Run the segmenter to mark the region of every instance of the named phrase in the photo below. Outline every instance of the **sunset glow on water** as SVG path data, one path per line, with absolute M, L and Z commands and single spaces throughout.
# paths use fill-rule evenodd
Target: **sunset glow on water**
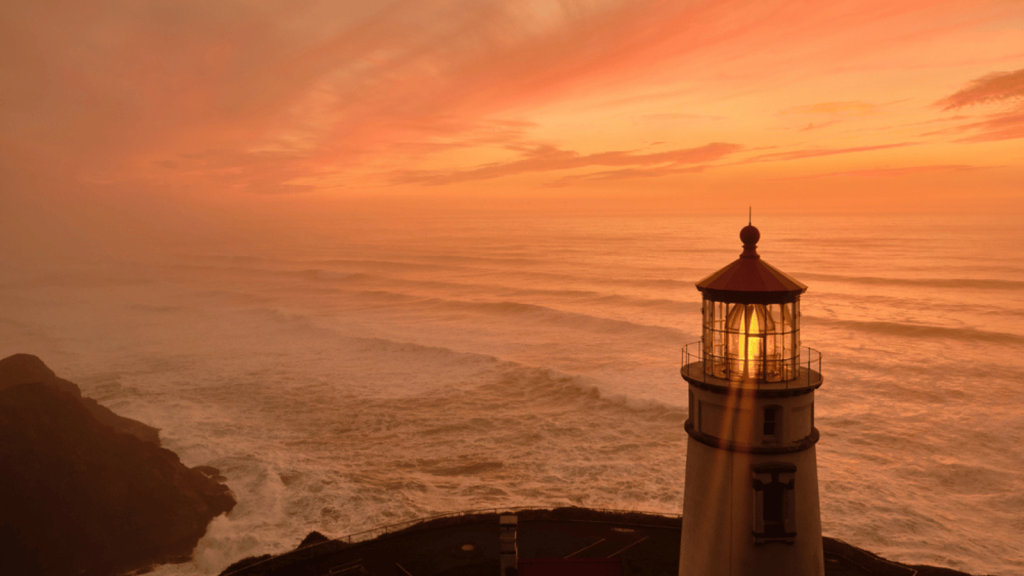
M 821 352 L 824 385 L 815 396 L 823 532 L 892 559 L 1009 576 L 1024 576 L 1024 224 L 1024 5 L 1018 0 L 869 0 L 833 3 L 798 0 L 335 2 L 99 2 L 5 3 L 0 12 L 0 356 L 29 352 L 115 411 L 161 428 L 164 443 L 188 464 L 219 467 L 240 502 L 231 515 L 214 520 L 190 564 L 160 567 L 156 574 L 213 575 L 241 557 L 290 550 L 312 529 L 334 537 L 434 513 L 485 507 L 574 505 L 681 513 L 685 473 L 687 388 L 679 373 L 682 347 L 701 339 L 700 297 L 693 284 L 736 258 L 751 206 L 762 258 L 809 286 L 800 303 L 800 342 Z

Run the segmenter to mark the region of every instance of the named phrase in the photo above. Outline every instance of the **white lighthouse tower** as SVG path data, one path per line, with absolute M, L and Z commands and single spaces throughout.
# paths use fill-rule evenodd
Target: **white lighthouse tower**
M 689 385 L 689 417 L 685 424 L 688 440 L 680 566 L 680 576 L 822 576 L 824 572 L 815 448 L 819 435 L 814 425 L 814 391 L 821 386 L 820 353 L 800 346 L 800 296 L 808 287 L 760 259 L 755 247 L 761 233 L 749 224 L 739 233 L 744 247 L 739 259 L 697 283 L 703 298 L 703 340 L 684 348 L 681 374 Z

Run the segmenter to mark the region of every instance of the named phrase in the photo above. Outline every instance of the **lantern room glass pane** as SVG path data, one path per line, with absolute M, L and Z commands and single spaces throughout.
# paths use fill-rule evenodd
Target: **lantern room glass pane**
M 703 310 L 703 328 L 704 370 L 707 375 L 730 380 L 752 380 L 764 382 L 781 382 L 797 378 L 799 368 L 799 303 L 741 304 L 705 300 Z

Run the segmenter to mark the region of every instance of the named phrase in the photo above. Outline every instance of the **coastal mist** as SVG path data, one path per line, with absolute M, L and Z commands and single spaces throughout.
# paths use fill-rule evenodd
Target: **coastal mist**
M 158 567 L 155 574 L 213 575 L 243 557 L 291 550 L 313 529 L 335 538 L 386 524 L 452 511 L 519 506 L 576 506 L 681 513 L 686 456 L 687 387 L 679 375 L 680 348 L 700 338 L 700 298 L 693 283 L 737 258 L 741 217 L 536 217 L 480 216 L 311 220 L 301 233 L 168 244 L 153 257 L 115 257 L 7 264 L 0 280 L 0 338 L 6 354 L 29 352 L 117 413 L 160 427 L 163 444 L 189 465 L 218 467 L 239 502 L 230 515 L 213 520 L 191 563 Z M 950 567 L 977 574 L 1024 575 L 1024 273 L 1019 223 L 996 218 L 912 217 L 758 217 L 761 257 L 810 286 L 802 301 L 802 344 L 822 352 L 824 384 L 815 397 L 823 533 L 895 560 Z

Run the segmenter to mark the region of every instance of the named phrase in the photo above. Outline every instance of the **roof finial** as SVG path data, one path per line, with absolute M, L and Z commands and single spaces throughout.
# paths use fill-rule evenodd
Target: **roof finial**
M 758 229 L 752 225 L 752 208 L 750 206 L 748 216 L 748 226 L 744 227 L 740 232 L 740 238 L 743 243 L 744 250 L 740 257 L 745 258 L 752 258 L 757 259 L 759 256 L 756 251 L 756 245 L 760 238 L 760 233 Z
M 749 212 L 748 213 L 748 225 L 752 225 L 752 206 L 751 206 L 749 207 L 748 208 Z

